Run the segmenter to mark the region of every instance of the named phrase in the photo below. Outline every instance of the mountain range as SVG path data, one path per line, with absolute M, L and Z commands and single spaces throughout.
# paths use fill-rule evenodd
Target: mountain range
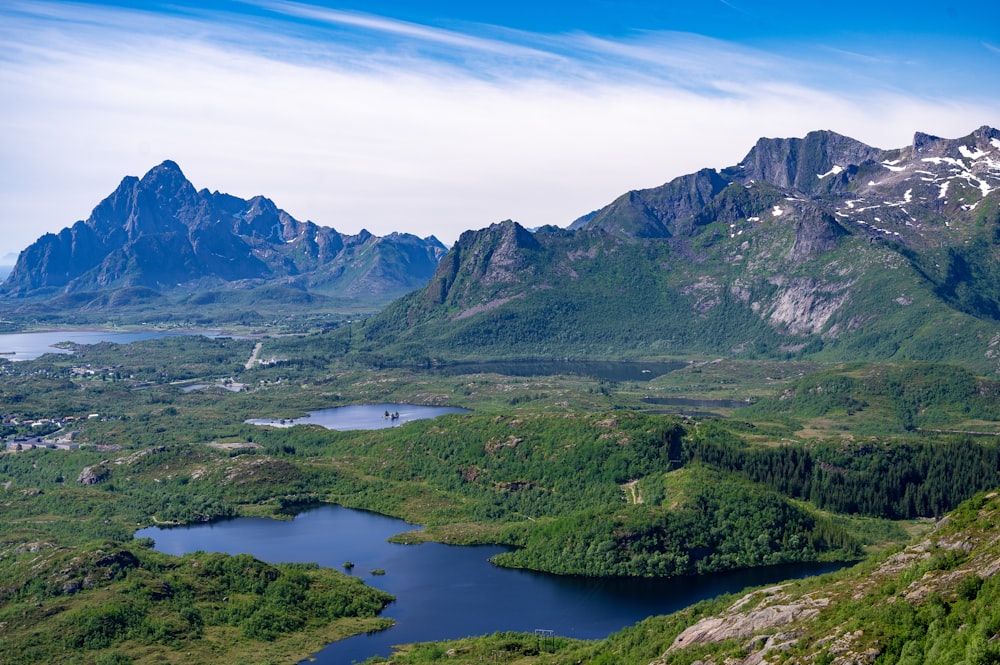
M 650 189 L 631 191 L 564 228 L 547 226 L 531 231 L 510 220 L 464 233 L 449 251 L 433 237 L 422 239 L 406 234 L 348 236 L 310 222 L 299 222 L 261 195 L 248 200 L 193 187 L 175 163 L 166 161 L 139 178 L 129 177 L 85 219 L 24 249 L 0 290 L 0 303 L 48 300 L 63 308 L 108 310 L 142 304 L 153 313 L 166 296 L 188 307 L 211 303 L 237 310 L 266 301 L 314 305 L 319 299 L 335 297 L 387 306 L 351 338 L 352 349 L 404 362 L 485 357 L 647 357 L 707 354 L 731 357 L 958 361 L 984 372 L 1000 368 L 1000 131 L 985 126 L 959 139 L 945 139 L 917 132 L 910 146 L 885 151 L 830 131 L 815 131 L 802 138 L 761 138 L 740 163 L 724 169 L 703 169 Z
M 396 233 L 381 238 L 364 231 L 356 235 L 344 235 L 331 228 L 297 220 L 260 195 L 247 200 L 216 191 L 196 190 L 175 162 L 165 161 L 140 178 L 129 176 L 83 220 L 55 234 L 46 234 L 22 252 L 0 291 L 6 298 L 45 297 L 138 289 L 157 294 L 179 294 L 227 289 L 252 289 L 266 285 L 279 293 L 289 289 L 323 295 L 373 299 L 385 302 L 426 283 L 446 249 L 437 239 Z
M 511 220 L 463 234 L 440 264 L 428 285 L 391 305 L 368 323 L 362 345 L 404 358 L 491 356 L 604 357 L 715 354 L 737 357 L 813 357 L 819 359 L 898 359 L 953 360 L 996 370 L 1000 348 L 1000 131 L 985 126 L 962 138 L 946 139 L 917 132 L 910 146 L 886 151 L 829 131 L 812 132 L 803 138 L 759 140 L 739 164 L 721 170 L 705 169 L 651 189 L 632 191 L 564 228 L 549 226 L 530 232 Z

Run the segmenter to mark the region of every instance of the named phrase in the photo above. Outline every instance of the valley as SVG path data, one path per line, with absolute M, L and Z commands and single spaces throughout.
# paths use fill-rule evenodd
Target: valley
M 45 657 L 47 647 L 27 640 L 32 631 L 66 630 L 99 595 L 142 609 L 136 619 L 124 620 L 102 640 L 78 651 L 81 662 L 147 662 L 145 654 L 198 654 L 193 662 L 238 662 L 241 651 L 227 641 L 264 639 L 276 662 L 290 662 L 281 652 L 302 658 L 332 639 L 334 629 L 372 625 L 339 618 L 323 630 L 295 622 L 257 638 L 240 614 L 228 619 L 198 589 L 210 580 L 168 583 L 191 592 L 135 596 L 142 575 L 160 579 L 175 565 L 131 536 L 141 526 L 195 523 L 241 515 L 284 518 L 318 502 L 361 508 L 426 526 L 393 537 L 405 543 L 498 544 L 515 548 L 496 557 L 499 565 L 571 575 L 657 578 L 796 562 L 850 560 L 903 543 L 972 494 L 997 485 L 997 442 L 909 428 L 873 383 L 849 384 L 823 402 L 778 399 L 790 390 L 808 395 L 810 382 L 836 386 L 835 376 L 869 376 L 851 365 L 680 359 L 666 374 L 621 381 L 575 373 L 529 376 L 371 365 L 330 342 L 337 331 L 250 340 L 223 337 L 169 336 L 122 345 L 105 342 L 21 362 L 5 362 L 2 402 L 24 419 L 102 413 L 75 423 L 77 450 L 28 450 L 0 457 L 5 517 L 1 536 L 6 658 Z M 387 402 L 461 406 L 472 410 L 382 430 L 340 432 L 309 426 L 266 428 L 244 423 L 250 417 L 293 418 L 329 406 Z M 957 387 L 924 397 L 944 428 L 958 428 L 974 414 L 985 427 L 1000 420 L 995 413 L 968 414 L 961 386 L 968 377 L 953 366 L 884 364 L 876 373 L 934 380 L 952 375 Z M 871 489 L 890 503 L 846 505 L 826 482 L 837 479 Z M 138 562 L 106 572 L 68 566 L 110 550 L 132 553 Z M 715 415 L 655 414 L 672 399 L 710 398 Z M 869 434 L 858 433 L 857 402 L 864 402 Z M 599 649 L 595 646 L 559 638 L 560 650 Z M 185 627 L 193 609 L 205 625 L 202 634 Z M 246 365 L 258 343 L 258 354 L 276 363 Z M 247 386 L 238 393 L 215 386 L 224 380 Z M 72 371 L 81 367 L 114 368 L 94 375 Z M 157 621 L 175 622 L 171 633 L 157 633 Z M 26 566 L 39 581 L 24 587 Z M 849 488 L 852 500 L 865 494 Z

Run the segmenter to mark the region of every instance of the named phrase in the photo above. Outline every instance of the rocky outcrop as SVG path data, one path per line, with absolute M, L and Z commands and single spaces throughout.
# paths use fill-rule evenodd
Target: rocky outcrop
M 92 466 L 84 467 L 78 476 L 77 482 L 84 485 L 93 485 L 101 483 L 109 477 L 110 473 L 108 469 L 100 464 Z
M 465 313 L 456 315 L 463 318 L 480 311 L 487 311 L 507 302 L 515 295 L 518 288 L 513 292 L 506 292 L 504 288 L 512 285 L 516 287 L 529 286 L 533 277 L 537 276 L 536 263 L 529 256 L 541 248 L 538 240 L 518 223 L 508 220 L 481 230 L 464 232 L 450 252 L 439 264 L 423 294 L 424 306 L 429 309 L 444 303 L 461 307 Z
M 814 617 L 822 607 L 826 607 L 830 603 L 828 598 L 805 598 L 792 602 L 786 594 L 781 593 L 781 585 L 754 592 L 745 596 L 732 605 L 722 616 L 706 617 L 682 632 L 674 641 L 667 653 L 694 645 L 717 642 L 733 639 L 745 639 L 755 634 Z M 754 608 L 747 611 L 748 606 Z
M 774 280 L 781 286 L 766 317 L 773 324 L 783 326 L 793 335 L 821 334 L 829 321 L 845 303 L 850 296 L 849 283 L 824 284 L 811 279 L 797 278 L 786 282 L 781 277 Z
M 704 169 L 696 173 L 679 177 L 662 186 L 653 189 L 632 191 L 620 197 L 607 207 L 576 220 L 569 228 L 598 230 L 632 239 L 655 238 L 668 238 L 672 236 L 690 234 L 701 212 L 732 182 L 713 169 Z

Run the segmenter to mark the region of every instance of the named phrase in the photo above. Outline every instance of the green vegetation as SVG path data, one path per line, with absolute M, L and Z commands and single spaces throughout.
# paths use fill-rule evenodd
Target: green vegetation
M 103 293 L 89 292 L 60 295 L 48 300 L 32 299 L 0 299 L 0 332 L 20 332 L 59 327 L 104 326 L 145 328 L 152 324 L 161 329 L 183 331 L 224 328 L 228 330 L 253 333 L 300 333 L 321 328 L 335 327 L 359 316 L 370 316 L 386 304 L 388 297 L 340 297 L 306 292 L 300 289 L 275 285 L 265 285 L 254 289 L 185 292 L 171 296 L 143 287 L 125 287 Z
M 166 662 L 237 662 L 252 654 L 270 654 L 273 658 L 320 647 L 324 636 L 353 634 L 386 626 L 386 621 L 374 617 L 392 599 L 387 594 L 364 586 L 359 580 L 313 566 L 263 563 L 247 555 L 195 554 L 174 558 L 145 548 L 148 543 L 105 541 L 70 549 L 44 541 L 13 547 L 6 542 L 0 552 L 5 564 L 0 568 L 0 621 L 5 635 L 0 644 L 0 660 L 6 663 L 50 662 L 55 653 L 72 653 L 75 663 L 101 663 L 117 657 L 122 662 L 142 662 L 153 650 Z
M 877 363 L 873 364 L 853 364 L 815 372 L 791 383 L 781 394 L 763 399 L 740 413 L 752 419 L 788 419 L 801 421 L 832 416 L 849 423 L 849 430 L 859 434 L 894 434 L 917 429 L 956 428 L 968 424 L 997 422 L 1000 418 L 1000 380 L 981 378 L 959 366 L 935 363 L 906 363 L 896 364 Z M 998 431 L 986 424 L 987 432 Z
M 712 281 L 700 295 L 707 305 L 698 316 L 691 316 L 691 297 L 683 295 L 683 276 L 656 268 L 679 260 L 671 244 L 653 240 L 645 245 L 621 244 L 602 237 L 593 239 L 595 258 L 571 262 L 574 272 L 550 276 L 560 288 L 537 289 L 527 297 L 504 300 L 504 307 L 465 317 L 466 301 L 448 302 L 437 308 L 420 330 L 416 341 L 410 323 L 426 305 L 427 294 L 419 291 L 399 299 L 356 331 L 353 348 L 363 353 L 376 353 L 396 365 L 429 355 L 452 358 L 517 357 L 530 353 L 540 357 L 578 357 L 609 358 L 728 351 L 751 339 L 755 341 L 736 355 L 743 357 L 764 357 L 778 353 L 778 340 L 765 322 Z M 579 243 L 563 238 L 561 230 L 545 230 L 545 247 L 528 254 L 529 272 L 545 273 L 567 252 L 573 252 Z M 503 292 L 478 294 L 471 300 L 486 302 L 504 297 Z M 460 282 L 451 286 L 452 293 L 478 287 Z M 572 300 L 565 298 L 566 289 L 572 289 Z
M 698 431 L 685 452 L 691 459 L 710 464 L 767 486 L 785 495 L 806 500 L 818 507 L 835 512 L 901 519 L 941 516 L 974 492 L 997 487 L 997 471 L 1000 467 L 1000 443 L 979 444 L 967 437 L 957 437 L 943 442 L 897 443 L 875 440 L 864 442 L 823 442 L 807 447 L 784 445 L 773 447 L 754 447 L 743 444 L 734 437 L 728 440 Z
M 795 581 L 699 603 L 672 615 L 649 618 L 602 640 L 587 642 L 559 639 L 543 643 L 537 635 L 504 633 L 441 643 L 402 646 L 390 659 L 371 659 L 370 664 L 426 665 L 448 662 L 506 662 L 527 665 L 647 665 L 651 662 L 674 665 L 764 658 L 774 664 L 852 662 L 899 663 L 995 663 L 1000 656 L 994 637 L 1000 629 L 1000 590 L 994 565 L 999 553 L 995 530 L 1000 510 L 1000 500 L 994 492 L 963 503 L 935 533 L 905 548 L 882 553 L 857 566 L 817 578 Z
M 598 219 L 575 233 L 548 226 L 531 234 L 508 221 L 468 236 L 444 259 L 430 285 L 396 301 L 371 318 L 356 324 L 341 345 L 353 354 L 399 365 L 488 357 L 609 358 L 722 356 L 732 360 L 791 360 L 817 362 L 912 360 L 957 363 L 979 372 L 995 370 L 995 304 L 986 294 L 995 292 L 995 242 L 988 240 L 946 248 L 954 269 L 937 279 L 926 266 L 947 260 L 934 251 L 914 257 L 906 246 L 854 232 L 814 210 L 800 210 L 795 225 L 769 211 L 785 199 L 772 187 L 762 184 L 749 188 L 736 185 L 721 188 L 710 202 L 687 202 L 704 213 L 681 219 L 658 219 L 692 191 L 663 192 L 669 200 L 641 203 L 633 192 L 609 207 L 611 228 L 602 230 Z
M 664 478 L 665 490 L 647 482 L 639 492 L 654 494 L 647 501 L 622 508 L 585 512 L 554 521 L 530 532 L 521 549 L 495 557 L 497 563 L 562 573 L 601 576 L 666 576 L 709 573 L 723 570 L 816 560 L 823 555 L 854 558 L 861 556 L 861 546 L 844 529 L 786 501 L 782 496 L 695 466 L 672 474 L 683 475 L 683 480 Z
M 78 662 L 237 662 L 248 657 L 286 663 L 336 638 L 385 624 L 373 616 L 386 598 L 335 571 L 199 553 L 185 557 L 166 556 L 131 538 L 138 525 L 193 522 L 242 515 L 281 516 L 323 500 L 400 517 L 427 527 L 395 539 L 510 545 L 497 563 L 565 574 L 651 576 L 701 573 L 787 562 L 856 558 L 906 540 L 904 528 L 889 519 L 940 516 L 976 491 L 1000 485 L 1000 446 L 994 438 L 948 431 L 993 431 L 997 383 L 952 365 L 921 363 L 831 366 L 698 359 L 653 381 L 613 381 L 580 375 L 516 377 L 492 373 L 457 375 L 415 366 L 374 368 L 335 331 L 260 339 L 259 361 L 246 366 L 257 340 L 172 337 L 124 346 L 101 344 L 25 363 L 1 363 L 0 399 L 8 435 L 30 431 L 52 442 L 74 430 L 74 450 L 28 450 L 0 456 L 0 595 L 0 623 L 7 622 L 0 660 L 18 662 L 15 652 L 41 662 L 66 648 Z M 555 639 L 540 648 L 537 636 L 500 635 L 407 649 L 398 662 L 433 662 L 449 649 L 472 658 L 505 651 L 527 662 L 647 663 L 658 657 L 687 623 L 722 606 L 709 603 L 668 618 L 656 618 L 597 644 Z M 462 405 L 475 411 L 376 431 L 336 432 L 309 425 L 283 429 L 247 425 L 249 417 L 289 418 L 332 405 L 384 401 Z M 715 409 L 734 418 L 655 414 L 657 399 L 676 396 L 757 400 L 750 407 Z M 970 598 L 991 587 L 968 579 L 961 593 Z M 26 419 L 63 419 L 34 428 Z M 720 653 L 729 647 L 714 645 L 696 653 Z M 344 592 L 361 603 L 343 607 Z

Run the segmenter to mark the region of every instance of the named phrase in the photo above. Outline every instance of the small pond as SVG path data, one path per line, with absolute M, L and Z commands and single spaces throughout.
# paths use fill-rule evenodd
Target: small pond
M 842 564 L 802 564 L 679 579 L 599 579 L 560 576 L 496 567 L 488 559 L 504 549 L 497 546 L 458 547 L 434 543 L 407 546 L 385 542 L 389 536 L 416 528 L 397 519 L 329 505 L 303 512 L 290 521 L 248 518 L 174 528 L 145 528 L 136 533 L 136 537 L 153 537 L 157 550 L 177 555 L 199 550 L 250 554 L 269 562 L 312 562 L 341 570 L 345 561 L 354 562 L 353 574 L 397 597 L 382 613 L 398 622 L 393 628 L 374 634 L 362 635 L 328 645 L 309 661 L 329 665 L 343 665 L 390 654 L 394 645 L 419 641 L 436 641 L 506 631 L 552 630 L 559 635 L 587 639 L 600 639 L 649 616 L 673 612 L 697 601 L 752 586 L 837 570 Z M 386 571 L 384 575 L 371 575 L 376 568 Z
M 249 424 L 279 427 L 290 427 L 302 424 L 316 424 L 328 429 L 341 431 L 358 430 L 372 430 L 393 427 L 414 420 L 431 418 L 450 413 L 469 413 L 467 409 L 455 407 L 425 406 L 394 403 L 380 403 L 382 404 L 342 406 L 309 412 L 308 416 L 292 419 L 250 419 L 244 422 Z

